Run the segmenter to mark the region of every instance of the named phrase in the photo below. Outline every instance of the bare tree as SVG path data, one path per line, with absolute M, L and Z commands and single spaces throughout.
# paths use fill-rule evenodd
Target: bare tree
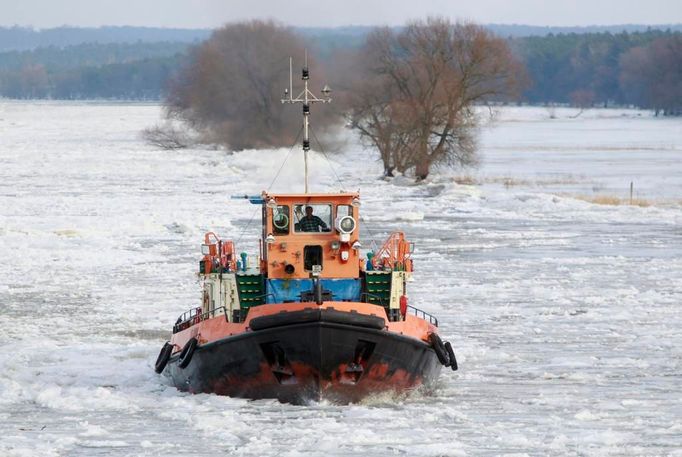
M 351 126 L 360 132 L 361 138 L 369 145 L 377 148 L 384 166 L 384 175 L 393 177 L 394 169 L 402 173 L 411 166 L 411 158 L 416 139 L 415 131 L 406 123 L 409 117 L 408 109 L 395 85 L 387 84 L 382 76 L 372 72 L 372 62 L 370 54 L 361 53 L 358 58 L 362 63 L 357 67 L 365 70 L 355 75 L 359 78 L 351 82 L 351 90 L 347 92 L 347 103 L 350 109 Z M 390 33 L 388 29 L 375 32 L 375 35 Z
M 572 106 L 578 107 L 580 109 L 578 113 L 571 117 L 576 118 L 580 116 L 585 110 L 593 106 L 596 97 L 594 91 L 589 90 L 585 89 L 581 89 L 573 91 L 569 95 Z
M 363 138 L 379 150 L 387 173 L 395 169 L 402 172 L 413 168 L 418 179 L 426 178 L 434 164 L 470 165 L 476 162 L 476 133 L 477 121 L 474 111 L 475 105 L 513 94 L 520 88 L 522 67 L 513 57 L 506 43 L 481 27 L 470 23 L 452 23 L 444 18 L 431 18 L 424 21 L 412 22 L 399 32 L 386 28 L 376 30 L 370 35 L 361 55 L 359 66 L 364 69 L 356 86 L 357 93 L 352 102 L 352 124 Z
M 290 145 L 299 131 L 300 117 L 285 113 L 285 108 L 280 101 L 284 89 L 288 84 L 289 56 L 303 57 L 304 47 L 301 41 L 290 29 L 270 21 L 252 21 L 227 25 L 215 32 L 210 39 L 194 50 L 187 64 L 170 86 L 167 103 L 169 117 L 185 121 L 194 129 L 204 133 L 203 141 L 222 144 L 233 149 L 268 147 Z M 316 125 L 324 127 L 333 119 L 322 112 L 315 117 Z
M 144 129 L 141 133 L 142 138 L 149 144 L 167 150 L 184 149 L 193 145 L 197 142 L 186 128 L 179 127 L 170 122 L 164 124 L 160 124 Z

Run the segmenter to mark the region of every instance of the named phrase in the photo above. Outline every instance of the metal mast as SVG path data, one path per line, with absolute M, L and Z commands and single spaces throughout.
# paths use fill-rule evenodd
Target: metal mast
M 310 148 L 309 131 L 309 127 L 310 105 L 317 102 L 328 103 L 332 101 L 329 97 L 331 90 L 326 84 L 321 91 L 324 98 L 317 98 L 308 88 L 309 72 L 307 54 L 306 49 L 304 65 L 302 69 L 302 77 L 304 88 L 302 92 L 295 98 L 293 98 L 293 87 L 292 58 L 290 57 L 290 86 L 284 90 L 284 98 L 280 101 L 283 103 L 303 103 L 303 138 L 304 168 L 305 193 L 309 193 L 308 176 L 308 152 Z

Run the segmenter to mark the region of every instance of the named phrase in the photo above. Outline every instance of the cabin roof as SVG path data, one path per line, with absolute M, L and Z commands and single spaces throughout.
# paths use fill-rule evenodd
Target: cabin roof
M 264 192 L 263 195 L 275 198 L 307 199 L 312 198 L 318 199 L 319 198 L 336 198 L 340 197 L 345 198 L 351 198 L 360 196 L 358 192 L 348 193 L 312 193 L 290 194 L 268 193 Z

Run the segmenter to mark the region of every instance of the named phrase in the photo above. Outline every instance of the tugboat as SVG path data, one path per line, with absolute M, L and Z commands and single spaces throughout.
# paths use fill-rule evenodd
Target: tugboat
M 252 399 L 270 398 L 296 404 L 325 400 L 340 403 L 357 402 L 370 395 L 386 392 L 402 393 L 435 382 L 443 365 L 456 371 L 457 363 L 451 343 L 442 341 L 438 334 L 438 321 L 434 316 L 408 304 L 406 284 L 412 277 L 414 244 L 406 240 L 402 232 L 392 233 L 380 249 L 362 256 L 359 234 L 360 193 L 308 193 L 307 161 L 310 107 L 312 103 L 331 101 L 327 85 L 322 91 L 325 98 L 317 98 L 308 88 L 309 71 L 306 60 L 302 73 L 304 88 L 299 97 L 293 98 L 290 60 L 290 84 L 282 103 L 303 103 L 303 146 L 305 170 L 305 192 L 301 194 L 283 194 L 264 192 L 257 196 L 241 196 L 262 207 L 262 235 L 257 256 L 237 253 L 234 243 L 211 232 L 205 234 L 198 274 L 204 286 L 201 305 L 182 314 L 173 326 L 171 338 L 162 348 L 155 364 L 156 372 L 165 374 L 178 389 L 195 393 L 212 393 Z

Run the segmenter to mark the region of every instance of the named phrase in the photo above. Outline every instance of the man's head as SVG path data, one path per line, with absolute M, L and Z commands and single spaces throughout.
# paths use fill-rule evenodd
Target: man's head
M 309 217 L 313 215 L 313 208 L 311 206 L 307 206 L 306 205 L 305 210 L 306 217 Z

